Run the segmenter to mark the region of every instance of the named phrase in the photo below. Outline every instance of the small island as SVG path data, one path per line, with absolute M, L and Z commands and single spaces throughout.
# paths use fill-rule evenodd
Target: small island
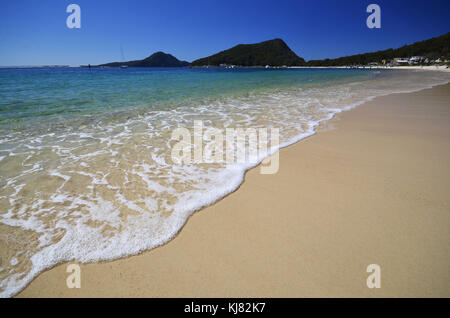
M 169 54 L 159 51 L 142 60 L 137 60 L 125 62 L 115 62 L 103 64 L 98 66 L 107 67 L 120 67 L 124 66 L 131 67 L 184 67 L 189 65 L 189 62 L 179 60 L 175 57 L 173 55 Z

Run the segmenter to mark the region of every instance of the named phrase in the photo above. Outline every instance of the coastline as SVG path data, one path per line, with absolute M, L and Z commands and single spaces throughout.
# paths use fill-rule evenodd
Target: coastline
M 439 66 L 433 65 L 434 66 L 429 65 L 431 66 L 392 66 L 388 67 L 384 66 L 373 66 L 357 67 L 357 69 L 372 69 L 395 70 L 416 70 L 433 71 L 437 71 L 450 72 L 450 68 L 446 68 L 448 67 L 444 65 L 437 65 Z M 307 68 L 316 69 L 326 69 L 330 68 L 341 69 L 349 69 L 352 67 L 348 66 L 306 66 L 308 67 L 301 66 L 298 66 L 294 67 L 290 67 L 288 68 L 299 69 L 309 69 Z
M 268 68 L 269 70 L 274 69 L 364 69 L 368 70 L 372 69 L 393 70 L 412 70 L 435 71 L 450 72 L 450 68 L 445 65 L 437 65 L 421 66 L 417 65 L 407 66 L 370 66 L 364 65 L 366 66 L 351 67 L 353 66 L 287 66 L 283 67 L 277 66 L 272 66 Z M 264 66 L 236 66 L 232 68 L 239 69 L 268 69 Z M 200 68 L 198 69 L 207 68 L 227 68 L 229 67 L 213 66 L 190 66 L 187 68 Z
M 335 118 L 325 123 L 316 135 L 280 150 L 280 173 L 273 175 L 259 175 L 259 168 L 248 171 L 239 189 L 215 204 L 194 214 L 175 238 L 165 245 L 139 255 L 107 263 L 81 265 L 82 289 L 66 288 L 66 263 L 40 274 L 18 297 L 80 297 L 101 296 L 188 297 L 281 297 L 320 296 L 324 297 L 399 296 L 450 296 L 447 269 L 450 263 L 447 243 L 450 236 L 446 230 L 450 224 L 446 194 L 450 180 L 448 164 L 450 156 L 448 144 L 449 129 L 447 124 L 450 117 L 448 106 L 450 88 L 449 84 L 414 93 L 396 94 L 376 98 L 348 112 L 337 114 Z M 366 266 L 372 263 L 380 263 L 383 273 L 383 288 L 374 291 L 365 286 Z M 424 113 L 424 101 L 429 106 Z

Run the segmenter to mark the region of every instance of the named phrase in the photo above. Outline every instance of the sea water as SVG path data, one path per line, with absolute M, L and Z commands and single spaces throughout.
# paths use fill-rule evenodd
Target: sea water
M 92 262 L 129 256 L 168 242 L 181 228 L 193 212 L 220 199 L 236 189 L 243 180 L 245 171 L 256 164 L 198 163 L 176 165 L 171 158 L 172 132 L 179 127 L 192 128 L 195 121 L 202 121 L 204 128 L 279 128 L 281 148 L 313 134 L 318 123 L 377 96 L 398 92 L 409 92 L 449 82 L 450 73 L 414 70 L 311 69 L 187 69 L 129 68 L 125 69 L 103 68 L 63 68 L 59 69 L 31 68 L 27 69 L 0 69 L 0 296 L 7 297 L 14 295 L 42 271 L 62 262 Z

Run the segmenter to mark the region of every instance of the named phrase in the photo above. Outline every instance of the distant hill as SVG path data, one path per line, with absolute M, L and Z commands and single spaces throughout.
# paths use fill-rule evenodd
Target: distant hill
M 274 39 L 272 40 L 266 41 L 254 44 L 240 44 L 229 49 L 207 57 L 196 60 L 191 63 L 192 66 L 204 66 L 208 65 L 215 66 L 222 64 L 242 66 L 264 66 L 268 65 L 273 66 L 297 66 L 302 65 L 305 63 L 304 59 L 297 56 L 286 44 L 282 39 Z
M 125 62 L 116 62 L 99 65 L 99 66 L 118 67 L 122 65 L 126 65 L 130 67 L 182 67 L 190 65 L 188 62 L 179 60 L 170 54 L 167 54 L 163 52 L 157 52 L 142 60 L 138 60 Z
M 380 63 L 383 59 L 388 61 L 398 57 L 402 57 L 423 56 L 432 59 L 436 59 L 443 56 L 450 60 L 450 32 L 447 34 L 427 40 L 414 43 L 410 45 L 406 45 L 397 49 L 390 49 L 369 53 L 360 54 L 333 59 L 317 60 L 311 60 L 306 63 L 307 66 L 341 66 L 357 64 L 367 64 L 372 62 L 376 62 Z

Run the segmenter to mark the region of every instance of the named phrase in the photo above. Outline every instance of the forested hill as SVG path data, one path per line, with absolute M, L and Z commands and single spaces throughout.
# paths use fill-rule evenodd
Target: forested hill
M 118 67 L 124 65 L 132 67 L 182 67 L 190 65 L 188 62 L 179 60 L 170 54 L 167 54 L 163 52 L 156 52 L 150 56 L 145 59 L 141 60 L 132 61 L 124 62 L 116 62 L 99 65 L 100 66 Z
M 275 39 L 254 44 L 240 44 L 231 48 L 210 56 L 193 61 L 190 66 L 211 66 L 230 65 L 250 67 L 255 66 L 334 66 L 363 65 L 374 62 L 381 63 L 383 59 L 388 62 L 395 58 L 406 58 L 414 56 L 422 56 L 433 60 L 439 58 L 450 59 L 450 32 L 441 36 L 418 42 L 395 49 L 389 49 L 375 52 L 360 54 L 333 59 L 317 60 L 311 60 L 307 62 L 292 51 L 282 39 Z M 122 65 L 137 67 L 180 67 L 189 66 L 188 62 L 179 60 L 172 55 L 161 52 L 156 52 L 145 59 L 136 61 L 107 63 L 99 66 L 105 66 L 118 67 Z
M 414 43 L 410 45 L 406 45 L 397 49 L 390 49 L 369 53 L 360 54 L 333 59 L 317 60 L 311 60 L 306 63 L 307 66 L 341 66 L 359 64 L 367 64 L 373 62 L 381 63 L 382 60 L 390 61 L 394 58 L 399 58 L 417 56 L 422 56 L 431 59 L 435 59 L 445 57 L 446 59 L 450 59 L 450 32 L 447 34 L 427 40 Z
M 191 63 L 192 66 L 208 66 L 206 65 L 217 66 L 223 64 L 241 66 L 297 66 L 304 65 L 305 62 L 303 58 L 297 56 L 287 45 L 282 39 L 275 39 L 254 44 L 241 44 L 229 49 L 207 57 L 196 60 Z

